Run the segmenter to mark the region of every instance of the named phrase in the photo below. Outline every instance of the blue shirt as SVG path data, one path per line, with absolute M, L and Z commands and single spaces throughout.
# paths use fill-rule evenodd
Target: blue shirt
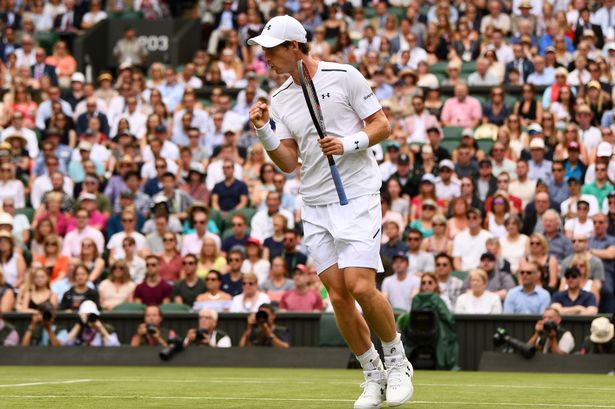
M 232 184 L 227 186 L 224 181 L 217 183 L 211 193 L 218 196 L 218 204 L 221 210 L 228 211 L 235 209 L 239 204 L 242 196 L 248 196 L 248 192 L 247 185 L 243 182 L 235 179 Z
M 560 206 L 562 202 L 569 198 L 570 196 L 568 185 L 565 181 L 558 185 L 553 180 L 548 184 L 550 198 Z
M 537 287 L 530 293 L 523 292 L 523 287 L 519 285 L 510 290 L 507 295 L 505 300 L 503 313 L 508 314 L 533 314 L 538 315 L 543 313 L 544 311 L 550 304 L 551 299 L 549 293 L 541 287 Z
M 581 290 L 578 296 L 574 301 L 569 298 L 568 291 L 564 290 L 564 291 L 557 292 L 553 295 L 552 299 L 552 303 L 559 303 L 563 307 L 581 306 L 586 307 L 592 306 L 597 307 L 595 296 L 590 292 L 583 290 Z

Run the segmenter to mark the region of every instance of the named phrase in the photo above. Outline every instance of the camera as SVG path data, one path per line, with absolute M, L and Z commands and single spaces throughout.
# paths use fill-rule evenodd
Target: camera
M 173 356 L 183 350 L 183 343 L 181 339 L 175 337 L 170 339 L 167 347 L 160 351 L 159 356 L 161 360 L 166 361 L 170 360 Z
M 496 348 L 501 348 L 503 352 L 512 352 L 517 353 L 527 359 L 531 358 L 536 354 L 536 349 L 534 345 L 529 345 L 526 343 L 510 336 L 504 328 L 498 328 L 493 336 L 493 343 Z
M 255 316 L 256 320 L 259 325 L 262 324 L 267 323 L 269 320 L 269 315 L 267 311 L 263 310 L 258 310 Z
M 90 323 L 94 323 L 98 321 L 99 320 L 99 316 L 97 314 L 91 313 L 87 315 L 87 322 Z
M 557 329 L 557 325 L 554 321 L 548 320 L 543 322 L 543 331 L 547 333 L 558 330 Z
M 146 324 L 147 332 L 149 335 L 154 335 L 157 331 L 157 326 L 153 324 Z
M 209 335 L 209 333 L 207 329 L 199 328 L 196 331 L 196 340 L 197 342 L 201 342 L 205 337 Z
M 43 303 L 43 304 L 39 306 L 39 312 L 41 313 L 43 322 L 49 322 L 53 320 L 53 313 L 51 305 L 47 303 Z

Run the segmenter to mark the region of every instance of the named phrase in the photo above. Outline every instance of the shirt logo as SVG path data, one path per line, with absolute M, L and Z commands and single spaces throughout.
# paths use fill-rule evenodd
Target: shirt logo
M 325 98 L 330 98 L 330 93 L 325 93 L 327 94 L 321 94 L 322 96 L 323 101 Z
M 354 141 L 355 145 L 355 150 L 359 150 L 359 141 L 357 140 L 358 141 Z
M 375 93 L 371 92 L 370 93 L 362 98 L 365 100 L 366 100 L 375 95 L 373 94 Z
M 267 30 L 271 30 L 271 25 L 270 23 L 267 27 Z

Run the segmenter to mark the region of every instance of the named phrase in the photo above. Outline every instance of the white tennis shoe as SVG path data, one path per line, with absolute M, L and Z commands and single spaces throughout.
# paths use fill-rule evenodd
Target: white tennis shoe
M 380 408 L 385 400 L 385 396 L 387 373 L 383 370 L 373 370 L 369 371 L 363 371 L 365 380 L 361 385 L 363 392 L 354 404 L 354 409 L 375 409 Z
M 413 367 L 404 355 L 392 355 L 394 356 L 385 357 L 386 377 L 386 400 L 389 407 L 398 406 L 403 404 L 411 399 L 413 392 L 413 386 L 412 382 L 413 374 Z

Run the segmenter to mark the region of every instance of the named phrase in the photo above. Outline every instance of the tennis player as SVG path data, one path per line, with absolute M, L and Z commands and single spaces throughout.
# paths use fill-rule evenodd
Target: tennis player
M 272 94 L 270 104 L 259 102 L 250 109 L 250 119 L 261 142 L 276 165 L 285 172 L 293 172 L 301 159 L 301 175 L 302 215 L 306 246 L 317 265 L 317 271 L 330 296 L 339 329 L 364 370 L 363 392 L 354 404 L 354 408 L 379 408 L 386 399 L 389 406 L 398 406 L 411 399 L 413 368 L 406 358 L 390 304 L 375 286 L 375 274 L 384 270 L 379 255 L 381 236 L 381 215 L 379 191 L 381 179 L 376 160 L 368 148 L 387 138 L 390 132 L 390 126 L 376 97 L 361 74 L 352 66 L 320 61 L 310 58 L 305 28 L 295 19 L 287 15 L 272 18 L 265 26 L 261 34 L 247 41 L 250 45 L 258 44 L 264 49 L 265 61 L 277 74 L 290 74 L 288 80 Z M 320 140 L 309 113 L 298 77 L 297 62 L 301 59 L 305 63 L 313 80 L 325 121 L 327 136 Z M 341 206 L 325 155 L 334 155 L 349 202 L 346 206 Z M 384 366 L 371 340 L 368 322 L 382 341 L 385 358 Z M 361 305 L 364 318 L 356 307 L 355 300 Z

